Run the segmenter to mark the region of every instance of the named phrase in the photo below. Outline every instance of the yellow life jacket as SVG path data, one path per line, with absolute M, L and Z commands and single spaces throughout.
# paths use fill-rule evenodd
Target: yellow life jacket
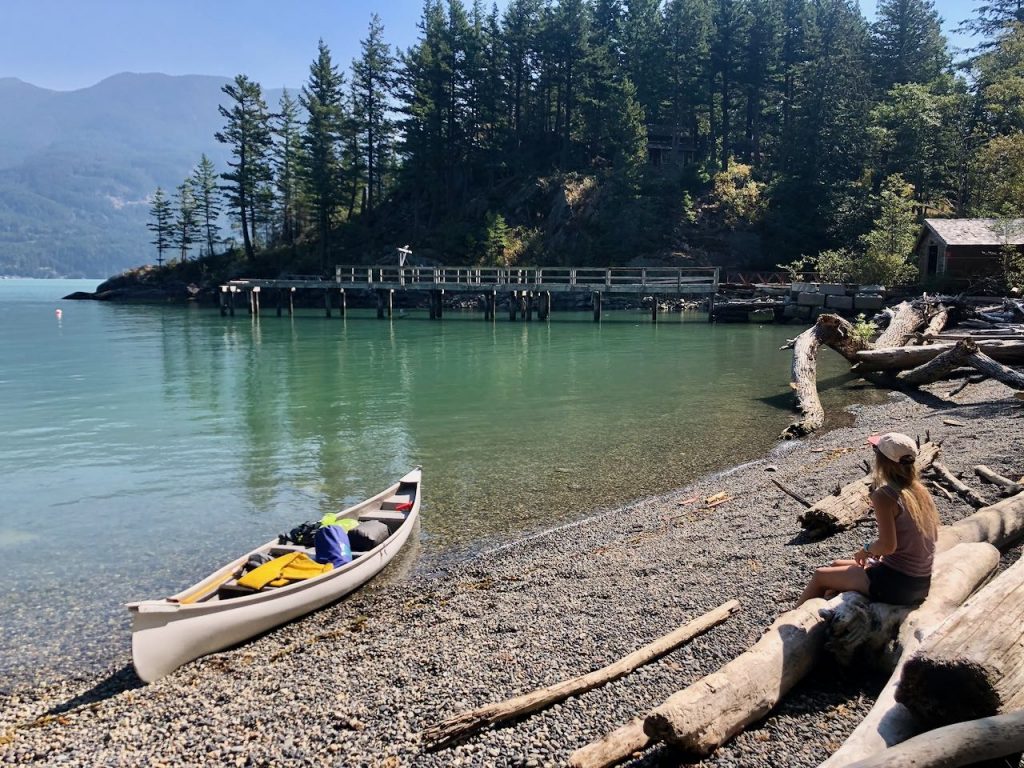
M 290 582 L 312 578 L 334 569 L 331 563 L 323 564 L 317 563 L 302 552 L 294 552 L 276 558 L 256 568 L 238 579 L 238 585 L 257 590 L 262 589 L 267 586 L 284 586 Z

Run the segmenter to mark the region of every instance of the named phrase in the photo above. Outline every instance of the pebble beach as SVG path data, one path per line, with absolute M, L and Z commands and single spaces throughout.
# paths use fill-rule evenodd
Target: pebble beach
M 875 532 L 872 523 L 817 541 L 808 540 L 797 521 L 803 507 L 772 484 L 773 477 L 812 502 L 863 475 L 862 462 L 871 458 L 866 435 L 893 430 L 942 442 L 941 460 L 968 484 L 994 502 L 1000 498 L 994 487 L 982 485 L 971 469 L 979 463 L 1015 480 L 1024 474 L 1024 404 L 1000 383 L 986 381 L 949 396 L 959 382 L 947 380 L 911 396 L 895 393 L 882 405 L 859 406 L 839 420 L 844 426 L 792 443 L 781 443 L 762 459 L 700 479 L 668 494 L 601 511 L 552 530 L 530 532 L 467 560 L 411 576 L 394 573 L 327 608 L 228 651 L 205 657 L 146 687 L 137 680 L 128 657 L 116 660 L 109 670 L 0 692 L 0 762 L 14 764 L 97 766 L 137 765 L 485 766 L 516 768 L 566 765 L 570 753 L 648 710 L 676 691 L 717 669 L 753 644 L 779 613 L 791 607 L 815 565 L 853 554 Z M 870 707 L 883 680 L 859 670 L 842 670 L 827 662 L 786 697 L 778 709 L 696 765 L 721 767 L 816 766 L 837 748 Z M 742 608 L 722 625 L 628 676 L 510 724 L 479 732 L 457 746 L 426 752 L 420 732 L 448 716 L 600 668 L 733 598 Z M 634 766 L 672 766 L 691 763 L 668 747 L 658 745 L 626 764 Z M 935 494 L 940 515 L 948 523 L 974 512 L 966 503 Z M 1003 555 L 1003 567 L 1020 557 L 1020 545 Z M 724 491 L 729 500 L 712 507 L 704 500 Z

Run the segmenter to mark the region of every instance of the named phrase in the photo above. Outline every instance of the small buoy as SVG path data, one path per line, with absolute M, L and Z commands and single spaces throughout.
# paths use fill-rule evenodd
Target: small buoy
M 58 309 L 55 310 L 55 314 L 58 319 L 62 318 L 62 310 L 58 308 Z

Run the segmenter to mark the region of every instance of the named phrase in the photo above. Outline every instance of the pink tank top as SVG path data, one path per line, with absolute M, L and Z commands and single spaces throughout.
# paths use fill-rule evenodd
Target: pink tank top
M 906 510 L 901 499 L 900 490 L 886 484 L 881 490 L 895 500 L 898 508 L 895 518 L 896 550 L 892 553 L 881 558 L 881 562 L 893 569 L 909 576 L 919 577 L 931 575 L 935 549 L 935 540 L 929 537 L 918 529 L 911 516 Z

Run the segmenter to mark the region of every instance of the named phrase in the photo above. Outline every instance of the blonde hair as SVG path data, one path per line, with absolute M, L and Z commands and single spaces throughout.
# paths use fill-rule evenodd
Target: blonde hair
M 936 539 L 939 522 L 938 513 L 931 495 L 920 481 L 916 465 L 912 460 L 906 463 L 893 461 L 876 449 L 874 477 L 876 488 L 887 484 L 896 488 L 899 492 L 902 504 L 920 532 L 932 540 Z

